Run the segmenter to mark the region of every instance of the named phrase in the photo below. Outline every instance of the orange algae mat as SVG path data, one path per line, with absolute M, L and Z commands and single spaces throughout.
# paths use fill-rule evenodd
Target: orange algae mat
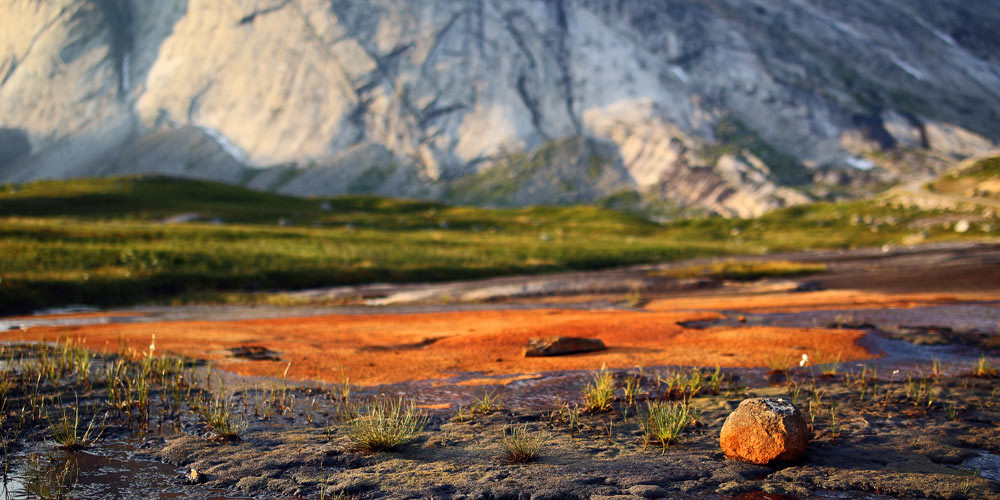
M 345 374 L 353 384 L 367 385 L 448 377 L 458 372 L 475 372 L 493 376 L 556 370 L 595 370 L 606 364 L 610 368 L 668 365 L 747 367 L 763 366 L 776 357 L 799 358 L 804 352 L 813 357 L 840 355 L 844 362 L 875 357 L 858 344 L 863 331 L 764 327 L 719 327 L 700 330 L 681 327 L 679 322 L 720 318 L 717 312 L 592 311 L 545 309 L 399 314 L 336 315 L 232 321 L 193 321 L 34 328 L 22 334 L 24 340 L 52 340 L 62 337 L 101 351 L 116 352 L 123 341 L 144 352 L 155 333 L 156 353 L 171 353 L 212 360 L 216 367 L 244 375 L 280 376 L 290 363 L 289 378 L 339 382 Z M 531 337 L 561 336 L 599 337 L 610 349 L 601 352 L 543 358 L 523 358 L 522 348 Z M 282 361 L 249 361 L 230 358 L 228 349 L 245 345 L 262 346 L 279 353 Z

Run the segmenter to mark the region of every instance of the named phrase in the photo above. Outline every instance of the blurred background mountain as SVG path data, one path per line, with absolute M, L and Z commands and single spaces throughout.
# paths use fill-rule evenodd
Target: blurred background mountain
M 935 177 L 960 160 L 996 149 L 1000 126 L 1000 6 L 992 0 L 656 0 L 8 0 L 0 3 L 0 182 L 153 173 L 223 182 L 294 195 L 380 194 L 495 206 L 588 203 L 664 216 L 694 213 L 753 216 L 774 208 L 816 200 L 863 196 L 899 184 Z

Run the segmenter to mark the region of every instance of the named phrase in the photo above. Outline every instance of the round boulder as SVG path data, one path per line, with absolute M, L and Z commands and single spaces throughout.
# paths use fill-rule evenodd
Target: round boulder
M 720 438 L 721 448 L 727 457 L 755 464 L 767 464 L 773 462 L 789 462 L 801 459 L 806 454 L 809 437 L 809 432 L 805 419 L 799 411 L 790 401 L 782 398 L 751 398 L 743 401 L 727 418 L 722 428 Z

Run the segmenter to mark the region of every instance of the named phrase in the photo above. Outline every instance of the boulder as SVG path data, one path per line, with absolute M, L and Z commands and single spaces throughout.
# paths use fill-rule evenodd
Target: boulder
M 540 338 L 532 338 L 529 342 L 524 351 L 524 357 L 531 357 L 554 356 L 577 353 L 606 350 L 606 346 L 600 339 L 573 337 L 561 337 Z
M 751 398 L 743 401 L 727 418 L 722 428 L 720 438 L 721 448 L 728 458 L 756 464 L 767 464 L 773 462 L 789 462 L 801 459 L 806 454 L 809 437 L 809 431 L 805 420 L 801 413 L 790 401 L 782 398 Z

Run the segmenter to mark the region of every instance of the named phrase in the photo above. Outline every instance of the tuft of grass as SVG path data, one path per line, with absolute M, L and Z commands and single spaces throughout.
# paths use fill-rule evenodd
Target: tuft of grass
M 537 460 L 540 451 L 546 440 L 540 431 L 535 433 L 529 432 L 526 425 L 517 425 L 505 429 L 501 444 L 504 454 L 504 458 L 508 463 L 519 464 L 531 462 Z
M 592 374 L 592 381 L 585 386 L 584 391 L 584 409 L 588 412 L 592 413 L 608 411 L 612 409 L 612 405 L 616 388 L 614 376 L 606 367 L 602 367 L 599 371 Z
M 715 371 L 708 375 L 700 368 L 694 367 L 686 371 L 669 371 L 664 374 L 657 375 L 658 387 L 667 386 L 661 397 L 668 399 L 689 399 L 701 393 L 706 387 L 714 394 L 719 394 L 723 378 L 720 367 L 716 367 Z
M 79 401 L 73 406 L 72 413 L 63 407 L 61 416 L 50 423 L 49 434 L 64 450 L 75 451 L 88 447 L 102 435 L 108 414 L 106 413 L 98 428 L 94 428 L 97 421 L 96 416 L 91 420 L 85 429 L 80 428 Z
M 246 430 L 248 424 L 245 419 L 235 414 L 231 403 L 221 397 L 214 397 L 209 399 L 195 401 L 191 408 L 196 414 L 214 433 L 219 440 L 230 441 L 238 441 L 242 432 Z
M 415 407 L 412 402 L 404 401 L 401 397 L 395 400 L 388 398 L 378 398 L 366 405 L 359 411 L 359 415 L 349 422 L 349 437 L 358 449 L 369 452 L 387 451 L 396 449 L 410 441 L 423 430 L 428 420 L 427 414 Z
M 700 412 L 692 408 L 689 404 L 648 401 L 647 406 L 647 415 L 640 422 L 644 436 L 644 441 L 646 445 L 652 442 L 658 442 L 664 450 L 677 439 L 683 430 L 698 419 Z
M 483 396 L 475 400 L 470 407 L 471 412 L 474 414 L 486 415 L 503 409 L 503 403 L 500 397 L 495 395 L 495 391 L 484 392 Z
M 638 375 L 629 376 L 625 379 L 625 383 L 622 388 L 624 393 L 626 404 L 630 406 L 636 403 L 635 402 L 637 397 L 643 393 L 642 386 L 642 370 L 640 369 Z

